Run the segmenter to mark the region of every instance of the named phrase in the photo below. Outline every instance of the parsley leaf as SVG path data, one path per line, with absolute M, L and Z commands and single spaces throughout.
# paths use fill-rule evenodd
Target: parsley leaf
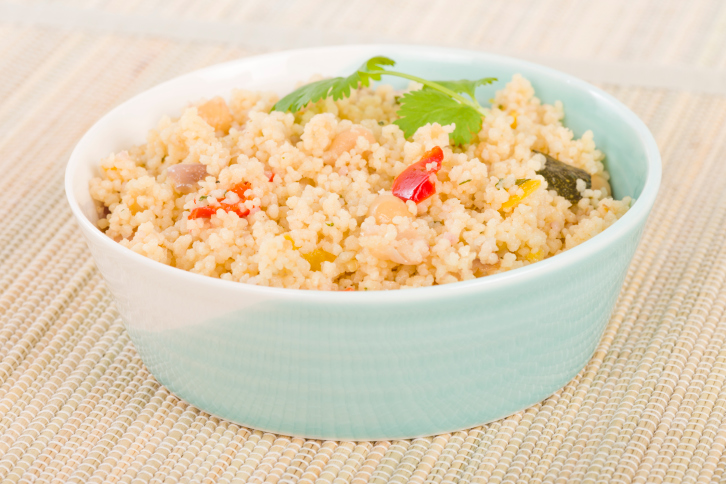
M 403 130 L 407 138 L 413 135 L 417 129 L 429 123 L 438 123 L 442 125 L 455 124 L 455 130 L 450 134 L 452 141 L 456 144 L 470 143 L 473 134 L 478 133 L 482 125 L 482 114 L 473 107 L 460 103 L 444 93 L 430 89 L 414 91 L 405 94 L 400 100 L 401 106 L 398 111 L 399 119 L 393 122 Z
M 476 102 L 475 91 L 478 86 L 482 86 L 490 84 L 496 81 L 498 79 L 489 77 L 490 78 L 483 78 L 476 80 L 470 80 L 440 81 L 432 81 L 438 84 L 457 93 L 468 94 Z M 424 89 L 432 89 L 432 88 L 424 85 Z
M 335 101 L 349 96 L 351 89 L 357 89 L 359 84 L 369 86 L 371 80 L 380 80 L 381 74 L 371 74 L 367 72 L 380 70 L 387 66 L 394 66 L 396 62 L 387 57 L 377 56 L 366 61 L 358 70 L 348 77 L 337 77 L 313 82 L 300 87 L 277 102 L 272 109 L 276 111 L 284 111 L 296 112 L 309 104 L 331 96 Z

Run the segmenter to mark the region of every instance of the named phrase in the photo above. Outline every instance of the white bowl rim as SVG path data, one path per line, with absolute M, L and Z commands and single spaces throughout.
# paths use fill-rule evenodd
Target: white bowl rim
M 604 249 L 610 242 L 623 236 L 647 217 L 658 193 L 662 171 L 660 154 L 655 140 L 643 121 L 621 102 L 606 92 L 576 77 L 548 67 L 511 57 L 472 50 L 433 46 L 398 44 L 352 44 L 287 50 L 246 57 L 196 70 L 173 78 L 135 95 L 105 114 L 83 135 L 72 152 L 65 173 L 65 191 L 74 216 L 87 234 L 104 248 L 122 257 L 129 258 L 153 271 L 159 271 L 188 284 L 202 284 L 225 291 L 238 291 L 272 297 L 311 302 L 346 302 L 382 304 L 447 298 L 453 295 L 461 296 L 516 284 L 523 280 L 541 276 L 561 269 Z M 249 62 L 306 53 L 333 53 L 347 51 L 403 51 L 422 56 L 455 55 L 475 57 L 480 60 L 494 60 L 541 71 L 576 88 L 590 92 L 610 104 L 635 131 L 644 149 L 647 162 L 647 176 L 642 192 L 623 217 L 599 234 L 575 247 L 555 256 L 530 265 L 490 276 L 440 285 L 392 290 L 356 291 L 338 291 L 280 288 L 224 280 L 187 271 L 155 261 L 124 247 L 101 232 L 83 213 L 73 191 L 73 178 L 81 166 L 80 153 L 87 142 L 92 139 L 99 124 L 153 89 L 159 89 L 188 78 L 211 74 L 217 70 L 232 68 Z

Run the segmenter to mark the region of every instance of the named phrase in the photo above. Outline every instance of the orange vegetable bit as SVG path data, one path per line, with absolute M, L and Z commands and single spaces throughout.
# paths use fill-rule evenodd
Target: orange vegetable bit
M 249 208 L 244 207 L 240 209 L 237 204 L 224 204 L 224 203 L 220 206 L 227 212 L 232 212 L 237 214 L 241 218 L 247 216 L 250 212 Z
M 220 208 L 226 211 L 236 213 L 241 218 L 242 218 L 250 214 L 250 210 L 245 207 L 240 208 L 237 204 L 229 204 L 221 203 L 221 207 L 214 207 L 210 206 L 194 208 L 189 214 L 188 219 L 209 218 Z M 230 190 L 238 195 L 241 202 L 246 201 L 245 192 L 251 188 L 251 184 L 245 182 L 241 182 L 236 185 Z
M 251 211 L 245 207 L 241 209 L 235 204 L 221 204 L 221 207 L 215 207 L 207 206 L 194 208 L 190 213 L 188 217 L 190 220 L 202 218 L 211 218 L 220 208 L 229 213 L 230 212 L 236 213 L 241 218 L 247 216 Z
M 239 196 L 240 200 L 242 201 L 246 200 L 245 193 L 248 190 L 252 188 L 250 183 L 245 182 L 241 182 L 236 185 L 231 189 L 229 190 L 231 191 Z
M 434 195 L 435 191 L 435 184 L 431 179 L 431 175 L 436 173 L 440 170 L 443 159 L 443 150 L 436 145 L 433 149 L 425 153 L 421 160 L 407 167 L 394 181 L 392 187 L 392 194 L 405 201 L 413 200 L 416 204 Z M 434 162 L 436 166 L 429 168 L 426 166 Z
M 312 271 L 320 271 L 322 267 L 322 262 L 333 262 L 336 260 L 336 256 L 322 249 L 318 248 L 309 253 L 303 254 L 302 253 L 302 257 L 310 263 Z
M 503 203 L 501 209 L 504 210 L 515 207 L 517 205 L 524 199 L 530 195 L 539 188 L 541 184 L 540 180 L 527 180 L 519 186 L 523 191 L 523 195 L 516 195 L 510 196 L 509 200 Z
M 189 214 L 188 219 L 192 220 L 202 218 L 211 218 L 212 215 L 215 214 L 218 207 L 204 206 L 206 207 L 198 207 L 193 209 Z

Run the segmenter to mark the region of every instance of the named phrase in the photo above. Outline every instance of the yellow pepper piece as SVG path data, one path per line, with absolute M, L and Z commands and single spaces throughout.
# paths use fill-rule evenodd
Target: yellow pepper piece
M 515 129 L 517 126 L 517 116 L 515 111 L 510 111 L 509 115 L 510 114 L 513 118 L 513 121 L 510 126 L 511 126 L 512 129 Z
M 322 262 L 331 262 L 335 261 L 336 257 L 332 254 L 322 249 L 318 248 L 311 252 L 306 254 L 302 254 L 302 257 L 310 263 L 312 271 L 320 271 L 322 266 Z
M 294 241 L 290 235 L 288 234 L 287 234 L 283 236 L 286 240 L 290 241 L 294 250 L 298 250 L 299 248 L 299 247 L 295 245 Z
M 525 257 L 528 261 L 533 263 L 542 260 L 542 255 L 543 255 L 541 250 L 536 250 L 538 251 L 529 251 L 531 252 L 525 256 L 527 257 Z
M 507 201 L 503 203 L 501 209 L 503 210 L 515 207 L 518 204 L 525 198 L 531 194 L 538 189 L 541 184 L 540 180 L 528 180 L 519 186 L 523 191 L 523 195 L 517 195 L 511 196 Z
M 129 209 L 133 216 L 139 212 L 143 211 L 142 207 L 134 200 L 129 207 Z

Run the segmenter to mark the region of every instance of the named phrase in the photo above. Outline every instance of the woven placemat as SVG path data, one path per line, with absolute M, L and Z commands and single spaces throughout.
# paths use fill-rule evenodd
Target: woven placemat
M 726 480 L 726 244 L 726 96 L 655 88 L 602 86 L 628 105 L 649 125 L 661 148 L 665 167 L 662 189 L 603 339 L 588 366 L 561 391 L 532 408 L 491 424 L 466 431 L 412 440 L 363 443 L 308 440 L 250 430 L 208 415 L 174 397 L 150 375 L 138 357 L 65 202 L 62 183 L 64 165 L 72 147 L 94 121 L 113 106 L 151 85 L 192 69 L 264 50 L 260 45 L 245 48 L 209 41 L 67 30 L 62 28 L 4 23 L 0 22 L 0 107 L 0 477 L 9 482 L 216 482 L 329 483 L 404 482 L 427 483 L 482 482 L 717 482 Z M 672 48 L 659 59 L 684 56 L 715 68 L 722 64 L 724 35 L 696 29 L 690 38 L 676 27 L 666 30 L 682 40 L 689 52 Z M 712 16 L 717 27 L 726 17 L 712 2 L 700 2 L 699 16 L 673 8 L 668 22 L 680 14 L 691 27 L 697 18 Z M 227 1 L 209 15 L 253 19 L 263 15 L 247 3 L 234 10 Z M 612 37 L 622 47 L 626 35 L 636 35 L 635 46 L 656 44 L 657 36 L 638 36 L 631 17 Z M 96 2 L 108 11 L 128 12 L 157 2 Z M 517 9 L 535 7 L 530 3 L 519 4 L 510 13 L 497 6 L 505 26 L 522 18 Z M 412 15 L 411 3 L 400 3 L 389 8 Z M 638 2 L 637 18 L 648 17 L 646 2 Z M 477 34 L 462 21 L 457 36 Z M 360 21 L 369 26 L 371 14 Z

